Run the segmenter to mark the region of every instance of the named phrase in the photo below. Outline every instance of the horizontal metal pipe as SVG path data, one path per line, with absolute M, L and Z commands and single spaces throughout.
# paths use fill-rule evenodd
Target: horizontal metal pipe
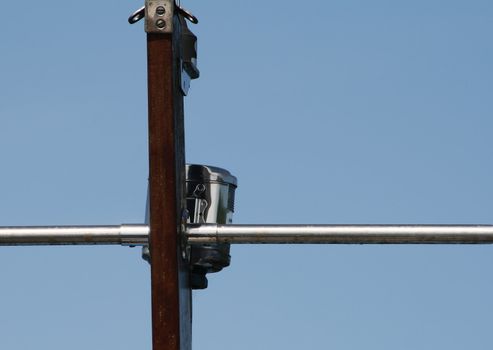
M 493 243 L 493 225 L 225 225 L 206 224 L 202 225 L 190 225 L 187 229 L 188 242 L 195 245 L 224 243 L 237 244 L 489 244 Z
M 148 241 L 149 227 L 146 225 L 116 225 L 112 226 L 55 226 L 33 227 L 0 227 L 0 246 L 31 245 L 145 245 Z
M 489 244 L 493 243 L 493 225 L 225 225 L 207 224 L 195 225 L 187 226 L 186 233 L 189 244 L 196 245 L 225 243 L 236 244 Z M 140 224 L 134 225 L 90 226 L 55 226 L 33 227 L 0 227 L 0 246 L 29 245 L 122 245 L 131 246 L 148 244 L 149 226 Z

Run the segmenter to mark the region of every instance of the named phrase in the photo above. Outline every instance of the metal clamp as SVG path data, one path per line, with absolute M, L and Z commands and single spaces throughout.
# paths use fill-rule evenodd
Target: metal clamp
M 173 17 L 175 5 L 175 0 L 145 0 L 145 31 L 148 33 L 173 33 Z
M 193 24 L 198 24 L 198 19 L 191 12 L 179 6 L 171 0 L 146 0 L 146 5 L 140 8 L 129 16 L 128 23 L 133 24 L 146 17 L 145 31 L 149 33 L 151 32 L 162 33 L 172 33 L 172 25 L 173 11 L 176 7 L 176 11 Z

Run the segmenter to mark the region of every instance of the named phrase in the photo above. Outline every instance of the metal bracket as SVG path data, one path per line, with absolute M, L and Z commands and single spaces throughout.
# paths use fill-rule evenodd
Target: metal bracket
M 145 0 L 145 31 L 148 33 L 173 33 L 173 16 L 175 8 L 175 0 Z

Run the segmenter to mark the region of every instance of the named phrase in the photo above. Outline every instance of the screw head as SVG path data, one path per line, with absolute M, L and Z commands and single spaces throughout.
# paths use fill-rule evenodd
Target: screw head
M 158 19 L 155 23 L 158 28 L 162 29 L 166 26 L 166 22 L 162 19 Z
M 163 16 L 165 14 L 166 10 L 164 6 L 158 6 L 156 9 L 156 14 L 160 16 Z

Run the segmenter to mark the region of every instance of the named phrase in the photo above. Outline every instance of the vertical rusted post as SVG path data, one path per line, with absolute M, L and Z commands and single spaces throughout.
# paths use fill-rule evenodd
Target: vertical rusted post
M 146 12 L 146 21 L 148 60 L 148 107 L 149 129 L 150 243 L 152 295 L 152 320 L 153 350 L 191 350 L 191 292 L 189 280 L 189 266 L 187 260 L 183 257 L 180 239 L 181 235 L 182 212 L 185 207 L 184 194 L 184 172 L 185 166 L 183 112 L 183 97 L 181 89 L 180 36 L 180 26 L 176 15 L 171 16 L 173 22 L 164 22 L 164 28 L 172 28 L 171 32 L 160 32 L 164 19 L 159 18 L 153 21 L 152 14 Z M 156 11 L 156 1 L 147 1 L 146 6 L 151 3 L 147 11 Z M 168 16 L 171 5 L 174 9 L 174 1 L 164 1 Z M 157 25 L 157 30 L 148 30 L 149 26 Z

